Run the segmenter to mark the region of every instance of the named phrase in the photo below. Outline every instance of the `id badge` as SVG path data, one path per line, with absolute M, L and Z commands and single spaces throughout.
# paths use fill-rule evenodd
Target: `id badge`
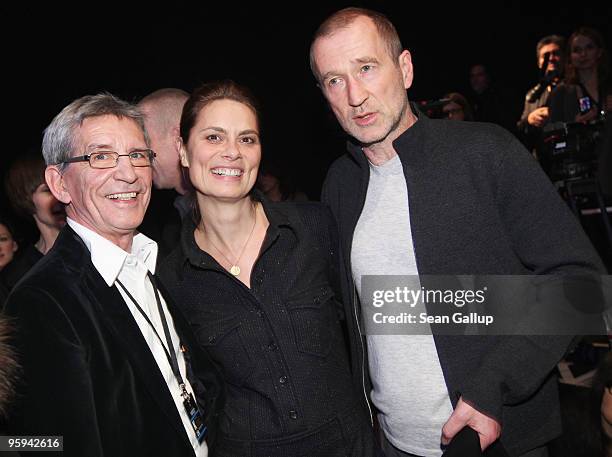
M 204 439 L 206 435 L 207 431 L 207 427 L 204 425 L 204 421 L 202 415 L 192 394 L 190 393 L 184 397 L 183 403 L 191 424 L 195 432 L 198 442 L 201 443 Z
M 591 109 L 592 106 L 590 97 L 586 96 L 579 99 L 579 109 L 581 114 L 583 114 L 587 112 Z

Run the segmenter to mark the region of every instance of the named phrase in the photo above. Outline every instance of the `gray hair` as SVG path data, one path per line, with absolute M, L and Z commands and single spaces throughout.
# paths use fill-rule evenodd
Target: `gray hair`
M 64 108 L 53 120 L 45 130 L 42 145 L 43 156 L 47 165 L 59 165 L 62 170 L 67 165 L 62 162 L 72 157 L 76 144 L 76 128 L 81 126 L 84 120 L 88 118 L 109 115 L 113 115 L 119 118 L 126 118 L 135 121 L 142 131 L 147 147 L 151 146 L 150 141 L 144 125 L 143 114 L 136 106 L 106 92 L 95 95 L 84 96 L 74 101 Z

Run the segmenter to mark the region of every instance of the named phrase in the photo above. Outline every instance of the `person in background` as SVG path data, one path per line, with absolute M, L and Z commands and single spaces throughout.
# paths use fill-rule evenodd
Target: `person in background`
M 442 110 L 443 117 L 451 120 L 470 121 L 474 120 L 472 109 L 467 99 L 461 94 L 456 92 L 452 92 L 444 95 L 442 98 L 450 101 L 443 105 Z
M 601 193 L 608 198 L 612 197 L 610 172 L 612 160 L 611 134 L 612 96 L 612 80 L 610 73 L 609 55 L 602 36 L 599 31 L 589 27 L 581 27 L 572 33 L 567 43 L 567 54 L 564 80 L 552 93 L 549 101 L 551 122 L 570 124 L 570 129 L 566 124 L 562 130 L 568 131 L 568 142 L 573 139 L 577 144 L 584 143 L 581 154 L 583 156 L 590 154 L 596 156 L 597 164 L 595 173 Z
M 6 193 L 12 206 L 18 215 L 35 224 L 38 234 L 38 238 L 36 242 L 21 248 L 19 254 L 4 274 L 5 284 L 10 290 L 24 274 L 46 254 L 52 247 L 60 231 L 66 223 L 64 204 L 58 201 L 51 192 L 46 182 L 44 175 L 46 166 L 41 154 L 30 153 L 16 159 L 10 166 L 5 183 Z
M 18 249 L 18 244 L 15 240 L 12 225 L 4 218 L 0 218 L 0 312 L 2 308 L 10 290 L 5 281 L 5 273 L 6 267 L 13 261 L 14 256 Z
M 470 86 L 472 90 L 475 94 L 482 94 L 486 92 L 491 86 L 491 78 L 489 73 L 485 65 L 480 63 L 478 63 L 471 66 L 469 70 L 469 80 Z
M 516 127 L 515 120 L 518 114 L 514 99 L 509 92 L 507 88 L 498 83 L 494 83 L 488 67 L 481 63 L 473 64 L 469 69 L 469 81 L 471 92 L 466 94 L 473 110 L 474 120 L 480 122 L 487 122 L 494 123 L 501 126 L 514 134 Z
M 487 123 L 450 122 L 426 117 L 409 102 L 407 91 L 413 83 L 414 72 L 410 52 L 403 48 L 394 25 L 383 14 L 360 8 L 346 8 L 331 15 L 317 28 L 310 49 L 311 69 L 326 101 L 349 137 L 347 152 L 331 165 L 321 194 L 336 218 L 340 235 L 340 272 L 356 387 L 366 392 L 376 408 L 386 457 L 441 456 L 445 445 L 453 446 L 460 433 L 471 435 L 483 450 L 503 447 L 512 456 L 546 456 L 546 444 L 561 432 L 555 367 L 572 342 L 572 336 L 548 336 L 496 335 L 478 336 L 427 334 L 396 334 L 362 334 L 368 299 L 361 285 L 364 275 L 410 275 L 426 281 L 433 275 L 536 275 L 601 274 L 604 267 L 577 221 L 528 151 L 506 130 Z
M 0 219 L 0 271 L 3 271 L 6 266 L 12 262 L 15 253 L 18 249 L 18 245 L 14 238 L 14 236 L 11 224 L 6 219 Z
M 517 124 L 517 129 L 522 141 L 528 149 L 533 151 L 540 139 L 542 126 L 549 121 L 550 113 L 548 102 L 553 90 L 561 80 L 563 75 L 565 48 L 565 38 L 559 35 L 549 35 L 539 40 L 536 46 L 536 60 L 540 73 L 540 80 L 537 85 L 530 89 L 526 95 L 522 114 Z
M 145 126 L 149 134 L 152 148 L 156 153 L 156 159 L 153 168 L 153 184 L 156 189 L 171 189 L 180 195 L 186 195 L 190 189 L 188 178 L 183 172 L 179 158 L 179 143 L 178 143 L 181 113 L 184 105 L 189 96 L 187 92 L 177 88 L 163 88 L 155 91 L 142 98 L 137 105 L 145 116 Z
M 319 457 L 374 456 L 374 442 L 364 397 L 352 387 L 350 369 L 338 313 L 340 309 L 337 282 L 337 236 L 330 211 L 320 203 L 272 202 L 253 191 L 261 158 L 261 135 L 257 103 L 249 90 L 231 81 L 204 84 L 194 91 L 185 105 L 181 121 L 181 163 L 188 168 L 197 199 L 196 217 L 185 218 L 180 245 L 160 267 L 162 280 L 181 308 L 199 339 L 200 344 L 221 367 L 227 379 L 227 401 L 220 418 L 216 455 L 220 457 L 239 457 L 260 455 L 270 457 Z
M 154 189 L 149 207 L 139 230 L 157 242 L 159 249 L 158 258 L 160 262 L 177 246 L 180 235 L 181 219 L 192 210 L 191 187 L 188 176 L 180 165 L 179 156 L 179 127 L 182 110 L 189 94 L 179 88 L 163 88 L 149 94 L 140 100 L 138 106 L 145 116 L 145 126 L 150 137 L 151 147 L 156 154 L 156 159 L 153 165 L 153 183 Z
M 572 122 L 587 123 L 600 119 L 603 114 L 612 110 L 612 87 L 610 79 L 609 55 L 602 36 L 597 30 L 587 27 L 582 27 L 572 33 L 568 41 L 564 82 L 559 84 L 552 94 L 549 102 L 551 122 Z

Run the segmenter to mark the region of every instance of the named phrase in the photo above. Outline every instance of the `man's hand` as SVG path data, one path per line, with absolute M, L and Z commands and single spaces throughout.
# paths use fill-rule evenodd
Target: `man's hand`
M 540 107 L 529 113 L 527 120 L 529 124 L 535 127 L 541 127 L 548 119 L 550 114 L 548 107 Z
M 443 445 L 448 445 L 456 434 L 467 425 L 478 433 L 481 448 L 483 451 L 490 445 L 499 438 L 501 431 L 501 426 L 497 421 L 478 411 L 460 398 L 454 411 L 442 429 L 442 436 L 441 441 Z

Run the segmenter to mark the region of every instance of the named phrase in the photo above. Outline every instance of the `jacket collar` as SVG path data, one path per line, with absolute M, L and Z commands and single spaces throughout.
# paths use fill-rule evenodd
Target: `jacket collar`
M 112 286 L 119 275 L 127 258 L 132 255 L 138 258 L 147 268 L 150 272 L 154 274 L 158 248 L 156 243 L 141 233 L 135 233 L 132 241 L 131 252 L 127 252 L 104 237 L 71 219 L 67 217 L 67 224 L 82 240 L 90 253 L 92 262 L 109 287 Z
M 67 223 L 59 234 L 57 239 L 52 248 L 47 255 L 51 258 L 50 254 L 56 255 L 63 259 L 64 265 L 70 270 L 74 271 L 79 278 L 85 274 L 88 265 L 92 266 L 90 254 L 84 242 Z
M 250 193 L 253 200 L 261 203 L 269 223 L 265 239 L 261 249 L 261 254 L 270 246 L 279 235 L 281 227 L 287 227 L 292 228 L 292 224 L 283 204 L 271 202 L 263 196 L 261 192 L 254 190 Z M 195 240 L 194 231 L 196 228 L 197 224 L 193 217 L 184 218 L 181 234 L 181 247 L 186 261 L 195 266 L 211 269 L 219 269 L 219 265 L 213 257 L 200 249 Z

